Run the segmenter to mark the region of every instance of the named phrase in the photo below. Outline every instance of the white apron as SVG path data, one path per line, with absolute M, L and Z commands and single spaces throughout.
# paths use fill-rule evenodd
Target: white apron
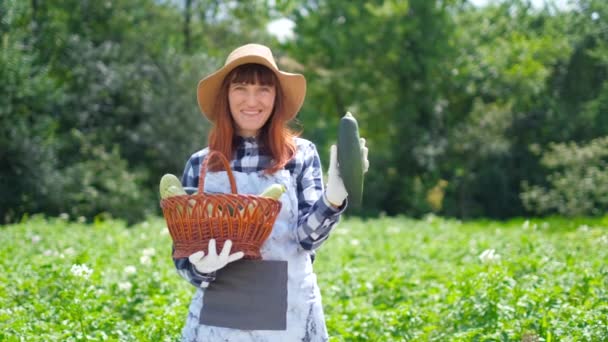
M 233 171 L 238 192 L 242 194 L 259 194 L 267 187 L 276 183 L 284 184 L 288 190 L 281 196 L 282 207 L 271 234 L 261 248 L 262 260 L 282 260 L 288 263 L 286 331 L 268 330 L 240 330 L 199 324 L 199 317 L 203 303 L 204 289 L 197 289 L 189 308 L 189 313 L 182 334 L 182 341 L 189 341 L 272 342 L 308 341 L 313 342 L 328 340 L 324 317 L 320 292 L 313 271 L 310 254 L 300 247 L 296 234 L 298 214 L 298 205 L 296 179 L 286 170 L 280 170 L 272 175 L 265 175 L 261 172 L 246 173 Z M 204 191 L 215 193 L 230 193 L 230 185 L 226 171 L 207 172 Z

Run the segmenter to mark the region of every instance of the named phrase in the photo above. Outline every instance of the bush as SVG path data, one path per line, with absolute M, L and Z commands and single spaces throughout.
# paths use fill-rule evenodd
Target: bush
M 591 215 L 600 215 L 605 213 L 608 208 L 608 175 L 606 171 L 608 164 L 608 136 L 595 139 L 586 144 L 569 143 L 551 144 L 549 150 L 542 155 L 541 164 L 553 171 L 547 178 L 547 185 L 535 185 L 523 184 L 524 190 L 521 195 L 522 200 L 527 209 L 542 214 L 554 212 L 568 216 Z
M 147 176 L 141 171 L 137 172 L 129 170 L 127 162 L 121 158 L 119 149 L 116 144 L 109 152 L 104 146 L 91 144 L 80 132 L 75 131 L 74 135 L 81 141 L 80 154 L 84 158 L 63 170 L 62 184 L 63 202 L 62 211 L 74 217 L 82 216 L 91 218 L 101 214 L 124 219 L 129 223 L 133 223 L 142 219 L 151 212 L 155 205 L 154 199 L 156 199 L 151 189 L 147 189 L 141 185 Z
M 0 223 L 18 220 L 25 213 L 38 212 L 44 209 L 50 212 L 56 211 L 58 204 L 56 195 L 59 191 L 58 183 L 57 156 L 58 146 L 56 136 L 57 126 L 54 117 L 56 109 L 64 97 L 63 89 L 49 75 L 47 68 L 35 65 L 36 56 L 24 45 L 20 43 L 23 36 L 17 32 L 2 34 L 2 47 L 0 51 L 0 107 L 0 184 L 2 191 L 0 198 Z M 15 19 L 16 13 L 11 17 L 3 17 L 3 22 Z

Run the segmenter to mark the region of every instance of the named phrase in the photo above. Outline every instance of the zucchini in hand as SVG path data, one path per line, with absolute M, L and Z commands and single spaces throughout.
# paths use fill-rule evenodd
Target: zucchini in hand
M 359 208 L 362 202 L 363 184 L 364 176 L 362 155 L 357 121 L 351 113 L 347 112 L 340 120 L 338 132 L 338 165 L 341 177 L 348 194 L 349 202 L 354 208 Z

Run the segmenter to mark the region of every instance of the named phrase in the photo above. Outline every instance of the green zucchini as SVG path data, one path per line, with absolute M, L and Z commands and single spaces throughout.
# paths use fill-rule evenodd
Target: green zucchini
M 357 121 L 351 113 L 347 112 L 340 120 L 338 131 L 338 163 L 340 174 L 343 180 L 348 196 L 348 201 L 350 205 L 355 208 L 360 208 L 362 202 L 363 186 L 363 165 L 359 134 Z

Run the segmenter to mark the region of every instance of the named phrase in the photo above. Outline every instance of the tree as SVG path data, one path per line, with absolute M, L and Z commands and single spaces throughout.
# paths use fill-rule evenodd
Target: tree
M 338 118 L 348 110 L 355 114 L 360 123 L 361 134 L 368 138 L 373 168 L 367 176 L 365 189 L 366 206 L 375 212 L 384 211 L 390 214 L 419 214 L 430 209 L 424 192 L 437 184 L 426 181 L 438 178 L 437 154 L 445 147 L 445 139 L 441 137 L 444 101 L 442 95 L 443 81 L 446 77 L 443 61 L 453 56 L 449 40 L 453 25 L 450 12 L 459 4 L 455 1 L 369 1 L 364 3 L 344 1 L 318 1 L 307 3 L 293 13 L 292 17 L 296 23 L 296 39 L 288 45 L 288 52 L 304 65 L 310 87 L 306 104 L 299 117 L 309 135 L 323 147 L 334 141 Z M 425 184 L 422 189 L 417 185 L 420 181 Z

